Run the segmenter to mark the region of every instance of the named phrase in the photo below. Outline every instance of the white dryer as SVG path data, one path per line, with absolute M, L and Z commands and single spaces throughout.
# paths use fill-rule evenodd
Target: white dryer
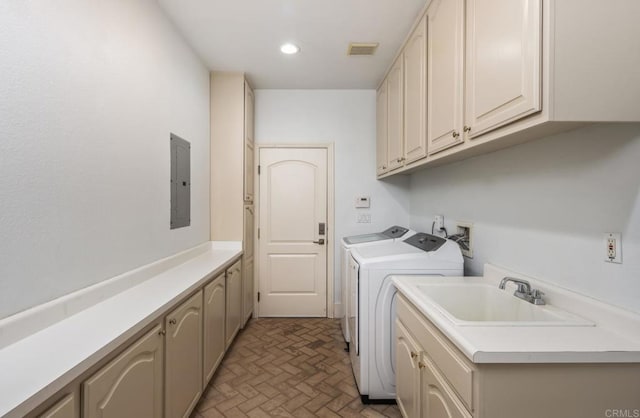
M 463 276 L 463 259 L 461 251 L 457 243 L 440 237 L 423 233 L 418 233 L 404 241 L 392 242 L 381 245 L 356 248 L 352 249 L 349 263 L 350 311 L 348 326 L 351 339 L 350 356 L 355 379 L 363 402 L 374 400 L 395 399 L 395 307 L 397 290 L 393 285 L 389 276 L 395 274 L 437 276 Z
M 341 295 L 343 307 L 343 314 L 341 318 L 341 326 L 345 342 L 349 345 L 350 339 L 348 329 L 347 320 L 349 313 L 349 301 L 348 272 L 348 268 L 350 256 L 350 249 L 355 248 L 382 244 L 395 241 L 403 240 L 415 235 L 415 231 L 399 226 L 392 226 L 382 232 L 351 236 L 342 238 L 341 242 L 342 246 L 341 251 Z

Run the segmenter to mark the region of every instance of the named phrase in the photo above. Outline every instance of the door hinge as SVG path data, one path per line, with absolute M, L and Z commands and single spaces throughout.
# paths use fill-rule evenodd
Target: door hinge
M 257 231 L 257 239 L 260 239 L 260 228 L 258 228 Z
M 260 292 L 257 292 L 257 301 L 260 302 Z
M 259 164 L 257 168 L 258 175 L 262 174 L 261 173 L 261 167 Z

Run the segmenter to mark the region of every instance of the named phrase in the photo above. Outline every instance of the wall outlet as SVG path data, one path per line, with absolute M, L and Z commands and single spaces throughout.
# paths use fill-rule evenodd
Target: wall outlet
M 460 239 L 458 241 L 463 256 L 469 258 L 473 258 L 473 223 L 461 221 L 457 221 L 456 224 L 457 232 L 456 230 L 456 235 L 461 235 L 464 237 Z
M 371 223 L 371 214 L 369 213 L 362 213 L 357 215 L 357 223 Z
M 444 216 L 442 215 L 436 215 L 434 218 L 434 231 L 437 232 L 443 230 L 444 226 Z
M 611 263 L 615 263 L 622 264 L 622 256 L 621 233 L 604 233 L 605 255 L 605 261 Z

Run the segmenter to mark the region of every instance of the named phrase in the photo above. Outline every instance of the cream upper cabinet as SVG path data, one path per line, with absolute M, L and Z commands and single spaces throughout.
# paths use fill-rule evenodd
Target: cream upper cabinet
M 427 123 L 429 153 L 433 154 L 460 143 L 464 140 L 463 124 L 464 72 L 464 10 L 465 0 L 433 0 L 427 11 L 428 53 L 427 63 L 428 69 L 427 95 L 428 99 L 428 125 Z
M 207 385 L 224 356 L 226 339 L 225 336 L 225 305 L 226 301 L 225 290 L 225 276 L 224 273 L 217 277 L 210 283 L 205 286 L 204 291 L 203 341 L 203 388 Z
M 542 0 L 467 0 L 466 91 L 466 125 L 470 127 L 470 137 L 472 138 L 541 110 L 541 59 L 542 37 Z M 576 9 L 576 17 L 580 14 Z
M 130 347 L 86 381 L 82 386 L 83 392 L 83 418 L 109 418 L 138 417 L 161 418 L 163 414 L 163 337 L 159 324 L 138 340 Z
M 180 306 L 166 316 L 165 321 L 166 339 L 165 362 L 165 418 L 179 418 L 188 417 L 197 403 L 202 391 L 202 320 L 203 316 L 202 301 L 202 291 L 199 291 Z
M 427 153 L 426 124 L 427 107 L 426 98 L 427 64 L 426 59 L 427 31 L 426 18 L 423 18 L 418 25 L 407 42 L 403 51 L 404 87 L 404 165 L 420 159 L 426 157 Z
M 254 195 L 254 94 L 243 73 L 225 72 L 212 72 L 210 80 L 210 135 L 211 141 L 210 148 L 211 174 L 210 187 L 210 239 L 218 241 L 242 241 L 244 234 L 244 204 L 253 201 Z
M 242 320 L 242 274 L 241 261 L 239 260 L 227 270 L 226 275 L 226 326 L 225 324 L 226 341 L 225 346 L 228 348 L 239 330 L 241 326 Z
M 244 125 L 245 141 L 244 164 L 244 198 L 245 202 L 253 202 L 254 198 L 254 155 L 255 151 L 254 132 L 254 101 L 255 103 L 254 93 L 249 84 L 245 80 L 245 103 L 244 101 L 245 109 Z
M 640 55 L 629 52 L 637 50 L 640 31 L 636 16 L 640 15 L 640 3 L 636 0 L 618 0 L 614 3 L 594 0 L 432 0 L 425 11 L 427 32 L 427 82 L 425 88 L 427 99 L 426 123 L 428 156 L 412 162 L 411 151 L 415 129 L 411 109 L 399 109 L 392 86 L 399 81 L 399 62 L 395 63 L 387 75 L 388 101 L 388 155 L 390 170 L 380 176 L 406 172 L 424 166 L 435 166 L 455 161 L 577 128 L 593 122 L 640 122 L 640 109 L 637 99 L 640 95 Z M 405 107 L 415 101 L 415 89 L 406 89 Z M 403 113 L 406 119 L 405 132 L 400 132 L 396 122 Z M 406 135 L 407 149 L 403 150 L 395 139 Z M 403 46 L 404 53 L 410 50 L 415 34 Z M 424 15 L 420 17 L 415 27 L 420 27 Z M 406 77 L 411 77 L 412 71 L 405 69 Z
M 388 142 L 387 109 L 388 103 L 387 84 L 385 79 L 377 91 L 376 100 L 376 162 L 377 167 L 376 171 L 378 175 L 385 174 L 388 170 L 388 165 L 387 152 Z
M 394 64 L 387 76 L 387 93 L 388 97 L 387 118 L 388 145 L 387 148 L 388 170 L 393 170 L 403 166 L 404 160 L 404 126 L 403 95 L 403 60 L 401 56 Z

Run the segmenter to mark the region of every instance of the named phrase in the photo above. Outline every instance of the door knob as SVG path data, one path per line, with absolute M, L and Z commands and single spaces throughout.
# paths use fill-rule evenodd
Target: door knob
M 313 241 L 313 243 L 321 245 L 324 245 L 325 244 L 325 240 L 324 239 L 320 239 L 317 241 Z

